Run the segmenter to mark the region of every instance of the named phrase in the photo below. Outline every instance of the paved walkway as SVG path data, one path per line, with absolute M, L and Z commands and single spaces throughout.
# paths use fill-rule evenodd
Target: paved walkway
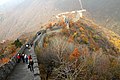
M 27 68 L 28 66 L 28 64 L 22 63 L 22 60 L 21 63 L 18 63 L 15 68 L 11 74 L 8 78 L 7 80 L 34 80 L 34 77 L 33 72 L 32 72 Z M 33 46 L 30 50 L 26 49 L 24 53 L 29 55 L 30 54 L 34 52 Z

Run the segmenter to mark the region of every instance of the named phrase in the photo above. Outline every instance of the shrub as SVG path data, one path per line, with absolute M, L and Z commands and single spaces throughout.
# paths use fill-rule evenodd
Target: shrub
M 15 40 L 13 44 L 18 48 L 19 48 L 23 45 L 22 44 L 18 38 L 17 40 Z

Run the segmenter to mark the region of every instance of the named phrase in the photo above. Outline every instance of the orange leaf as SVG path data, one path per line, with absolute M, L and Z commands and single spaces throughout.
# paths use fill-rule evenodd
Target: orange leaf
M 70 59 L 79 58 L 80 54 L 79 50 L 77 49 L 79 48 L 75 48 L 73 52 L 71 53 L 70 58 Z
M 73 42 L 73 36 L 70 36 L 68 40 L 69 44 L 71 42 Z

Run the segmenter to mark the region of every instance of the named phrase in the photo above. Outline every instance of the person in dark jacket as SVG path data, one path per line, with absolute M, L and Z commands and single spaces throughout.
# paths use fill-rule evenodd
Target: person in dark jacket
M 30 43 L 31 47 L 33 46 L 33 42 Z
M 30 68 L 30 71 L 34 71 L 33 67 L 34 63 L 32 59 L 29 60 L 28 68 Z
M 25 63 L 24 56 L 25 56 L 24 52 L 21 56 L 21 58 L 23 62 L 24 63 Z

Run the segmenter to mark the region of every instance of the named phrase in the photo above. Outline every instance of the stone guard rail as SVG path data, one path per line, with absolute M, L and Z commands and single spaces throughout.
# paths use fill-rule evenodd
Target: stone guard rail
M 17 63 L 16 57 L 18 53 L 22 53 L 25 49 L 25 45 L 23 45 L 17 53 L 17 54 L 12 57 L 9 62 L 1 66 L 0 67 L 0 80 L 5 80 L 6 78 L 12 71 L 16 65 Z
M 15 67 L 17 65 L 17 61 L 16 58 L 17 54 L 19 53 L 19 54 L 24 52 L 25 49 L 25 43 L 16 54 L 16 55 L 15 55 L 11 58 L 9 62 L 1 66 L 0 67 L 0 80 L 5 80 L 9 75 Z M 34 80 L 41 80 L 40 75 L 39 69 L 38 62 L 36 54 L 32 53 L 34 54 L 31 54 L 34 62 Z M 26 43 L 27 44 L 35 42 L 34 43 L 34 48 L 36 45 L 38 40 L 36 40 L 37 38 L 38 36 L 41 36 L 45 33 L 45 30 L 42 30 L 38 32 L 42 32 L 40 33 L 42 34 L 38 35 L 38 33 L 37 31 L 37 34 L 30 40 Z M 38 38 L 39 39 L 40 39 L 40 37 Z
M 32 56 L 34 63 L 34 80 L 41 80 L 40 75 L 39 67 L 37 58 L 36 54 L 32 54 Z M 39 40 L 41 39 L 44 34 L 45 32 L 46 34 L 46 30 L 41 30 L 40 33 L 42 34 L 38 35 L 37 36 L 39 37 L 35 37 L 38 39 L 34 40 L 34 45 L 33 43 L 34 46 L 34 50 L 36 46 L 37 45 Z M 35 52 L 34 51 L 34 53 L 35 53 Z

